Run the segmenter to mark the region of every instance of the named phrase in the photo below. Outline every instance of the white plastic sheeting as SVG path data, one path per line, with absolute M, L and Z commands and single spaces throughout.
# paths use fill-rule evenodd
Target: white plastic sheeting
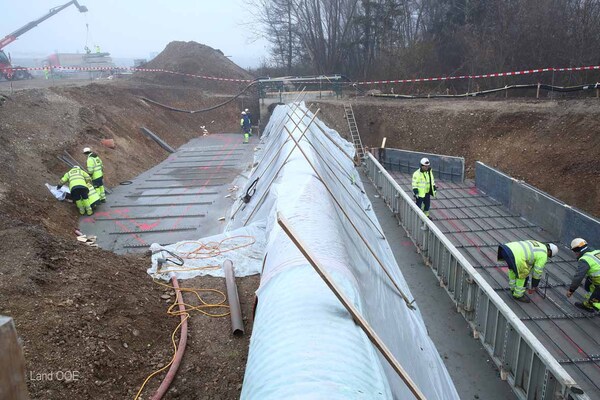
M 233 262 L 235 276 L 245 276 L 260 273 L 263 260 L 266 242 L 265 225 L 259 221 L 254 224 L 220 234 L 192 241 L 184 241 L 162 247 L 156 243 L 151 245 L 152 257 L 152 266 L 146 271 L 151 275 L 166 281 L 170 279 L 169 270 L 179 279 L 187 279 L 202 275 L 224 277 L 222 266 L 227 258 Z M 169 250 L 182 257 L 185 262 L 183 266 L 178 266 L 172 263 L 167 263 L 161 270 L 162 274 L 156 275 L 157 266 L 159 258 L 173 258 L 168 253 L 159 251 L 163 249 Z
M 323 131 L 329 134 L 347 154 L 354 154 L 353 146 L 317 119 L 310 127 L 300 145 L 324 182 L 321 182 L 298 148 L 286 159 L 294 145 L 284 127 L 298 140 L 314 115 L 303 105 L 291 104 L 276 107 L 263 137 L 262 154 L 257 155 L 260 162 L 250 176 L 249 183 L 260 177 L 254 196 L 236 215 L 229 227 L 234 228 L 261 222 L 265 224 L 266 242 L 264 263 L 248 362 L 241 397 L 245 399 L 412 399 L 413 395 L 393 370 L 277 224 L 275 215 L 279 210 L 288 220 L 300 237 L 333 277 L 336 283 L 374 329 L 422 392 L 429 399 L 459 399 L 458 395 L 445 367 L 428 335 L 419 311 L 409 309 L 352 226 L 354 224 L 393 277 L 394 281 L 408 297 L 412 298 L 386 240 L 380 234 L 381 229 L 359 182 L 352 161 L 326 137 Z M 346 218 L 326 189 L 325 182 L 350 218 Z M 283 143 L 283 151 L 276 152 Z
M 59 189 L 56 189 L 56 186 L 48 183 L 44 184 L 47 188 L 57 200 L 62 201 L 66 200 L 66 195 L 70 193 L 68 186 L 64 185 Z

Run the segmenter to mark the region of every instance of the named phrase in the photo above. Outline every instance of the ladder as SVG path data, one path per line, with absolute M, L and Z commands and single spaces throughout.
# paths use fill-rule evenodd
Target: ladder
M 357 156 L 360 162 L 362 162 L 364 155 L 364 148 L 360 136 L 356 122 L 351 104 L 344 104 L 344 108 L 345 114 L 349 127 L 351 138 L 355 148 Z

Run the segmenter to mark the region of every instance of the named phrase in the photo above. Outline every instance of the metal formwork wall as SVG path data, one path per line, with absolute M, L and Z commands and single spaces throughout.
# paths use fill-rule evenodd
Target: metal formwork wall
M 469 260 L 444 233 L 421 212 L 412 199 L 396 181 L 377 161 L 370 153 L 365 160 L 366 172 L 386 202 L 422 253 L 427 263 L 431 265 L 433 271 L 473 330 L 473 334 L 480 340 L 500 370 L 502 378 L 508 380 L 519 398 L 540 400 L 551 399 L 589 399 L 562 366 L 503 300 L 497 291 L 490 285 Z M 483 196 L 478 196 L 473 192 L 468 196 L 461 196 L 464 186 L 450 183 L 445 187 L 454 191 L 452 195 L 436 201 L 444 201 L 449 214 L 448 221 L 463 211 L 458 199 L 471 202 L 471 218 L 515 218 L 514 222 L 523 224 L 522 229 L 534 229 L 516 216 L 507 214 L 500 205 Z M 484 243 L 476 243 L 484 247 L 482 251 L 496 251 Z M 470 243 L 464 243 L 463 247 L 469 247 Z M 425 223 L 427 230 L 421 230 Z M 481 227 L 482 233 L 486 227 Z

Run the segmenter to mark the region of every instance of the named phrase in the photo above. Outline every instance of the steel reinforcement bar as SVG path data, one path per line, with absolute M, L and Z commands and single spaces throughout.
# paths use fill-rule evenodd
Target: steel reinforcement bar
M 411 198 L 371 154 L 367 153 L 364 163 L 367 175 L 420 251 L 424 259 L 434 273 L 472 329 L 474 337 L 479 339 L 501 372 L 501 378 L 506 379 L 519 399 L 528 400 L 561 400 L 565 399 L 582 400 L 589 400 L 575 381 L 494 290 L 433 222 L 427 219 Z M 420 229 L 425 223 L 427 230 Z

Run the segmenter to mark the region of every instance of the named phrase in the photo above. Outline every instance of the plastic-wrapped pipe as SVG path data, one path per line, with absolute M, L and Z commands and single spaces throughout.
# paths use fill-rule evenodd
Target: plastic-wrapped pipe
M 230 260 L 225 260 L 223 267 L 226 281 L 227 295 L 229 301 L 230 313 L 232 325 L 232 331 L 234 335 L 240 336 L 245 333 L 239 299 L 233 268 L 233 262 Z

